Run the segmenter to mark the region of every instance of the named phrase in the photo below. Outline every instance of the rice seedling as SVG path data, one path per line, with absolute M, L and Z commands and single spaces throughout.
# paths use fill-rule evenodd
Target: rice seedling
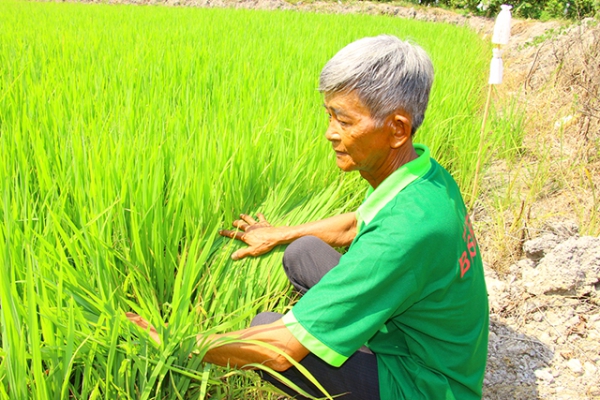
M 465 193 L 470 193 L 473 160 L 478 144 L 479 111 L 488 51 L 482 41 L 465 28 L 408 21 L 388 17 L 319 15 L 285 12 L 39 3 L 4 0 L 0 1 L 0 183 L 2 190 L 0 213 L 0 304 L 0 397 L 5 398 L 271 398 L 271 390 L 251 374 L 203 365 L 198 357 L 187 357 L 195 346 L 195 334 L 243 328 L 256 312 L 264 310 L 286 311 L 293 295 L 279 266 L 282 248 L 259 258 L 234 262 L 228 257 L 238 245 L 216 234 L 241 212 L 264 212 L 273 224 L 295 224 L 353 209 L 363 197 L 365 185 L 356 174 L 342 175 L 336 170 L 333 155 L 324 137 L 326 118 L 316 89 L 319 70 L 337 50 L 359 37 L 387 33 L 415 40 L 431 54 L 437 74 L 427 118 L 417 137 L 452 171 Z M 125 319 L 124 311 L 140 313 L 156 327 L 162 340 L 160 346 Z

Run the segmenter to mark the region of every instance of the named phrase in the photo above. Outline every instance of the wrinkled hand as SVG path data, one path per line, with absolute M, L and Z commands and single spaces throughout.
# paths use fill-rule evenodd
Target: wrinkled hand
M 262 213 L 257 214 L 258 221 L 246 214 L 241 214 L 239 220 L 235 220 L 233 224 L 238 230 L 219 230 L 220 235 L 245 242 L 249 246 L 234 252 L 231 257 L 234 261 L 249 256 L 255 257 L 266 253 L 273 249 L 278 243 L 278 228 L 272 227 Z

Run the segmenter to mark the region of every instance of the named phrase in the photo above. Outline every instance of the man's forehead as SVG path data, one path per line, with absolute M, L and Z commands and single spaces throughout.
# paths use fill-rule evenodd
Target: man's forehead
M 327 95 L 325 97 L 323 105 L 327 110 L 340 115 L 347 115 L 350 113 L 363 113 L 368 110 L 355 92 L 345 92 L 341 93 L 338 93 Z

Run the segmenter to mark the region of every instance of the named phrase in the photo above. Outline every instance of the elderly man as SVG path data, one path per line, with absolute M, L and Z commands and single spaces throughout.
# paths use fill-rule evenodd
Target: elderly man
M 423 121 L 433 77 L 432 63 L 422 49 L 389 35 L 358 40 L 345 47 L 326 64 L 320 76 L 320 86 L 329 120 L 326 136 L 335 151 L 337 165 L 344 171 L 358 171 L 370 186 L 363 204 L 354 212 L 294 227 L 272 227 L 260 213 L 257 221 L 246 214 L 233 223 L 237 230 L 222 230 L 221 235 L 244 241 L 248 245 L 231 255 L 235 259 L 264 254 L 280 244 L 289 244 L 283 259 L 284 269 L 295 288 L 303 295 L 287 314 L 264 313 L 257 315 L 249 329 L 210 337 L 211 347 L 204 357 L 205 361 L 225 366 L 242 367 L 251 363 L 262 363 L 285 376 L 311 395 L 323 396 L 282 353 L 304 365 L 331 395 L 345 394 L 342 399 L 472 399 L 481 397 L 488 338 L 488 305 L 481 258 L 466 209 L 455 181 L 431 156 L 426 146 L 413 144 L 412 138 Z M 224 338 L 249 339 L 252 343 L 229 342 Z M 343 256 L 332 247 L 351 246 Z M 277 382 L 267 374 L 263 374 L 266 379 Z
M 332 395 L 348 392 L 347 399 L 480 399 L 487 352 L 488 308 L 481 258 L 465 206 L 455 181 L 431 156 L 426 146 L 412 144 L 412 138 L 423 121 L 433 77 L 433 65 L 423 50 L 391 36 L 380 36 L 356 41 L 343 49 L 326 64 L 320 76 L 320 88 L 330 120 L 326 135 L 336 154 L 337 165 L 344 171 L 357 171 L 371 184 L 364 203 L 354 212 L 295 227 L 271 227 L 260 214 L 257 221 L 246 215 L 234 223 L 238 230 L 225 230 L 220 234 L 243 241 L 250 245 L 232 254 L 234 259 L 263 254 L 277 245 L 291 243 L 284 255 L 284 268 L 293 286 L 304 295 L 287 315 L 260 314 L 253 322 L 253 327 L 234 334 L 241 338 L 253 339 L 274 345 L 305 365 Z M 285 358 L 265 347 L 234 344 L 212 348 L 204 359 L 219 364 L 240 366 L 259 361 L 283 373 L 310 393 L 320 395 Z M 348 251 L 342 256 L 332 248 L 349 245 Z

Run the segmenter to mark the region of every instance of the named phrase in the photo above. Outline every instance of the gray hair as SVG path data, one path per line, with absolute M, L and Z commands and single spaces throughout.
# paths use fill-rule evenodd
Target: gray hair
M 320 75 L 319 91 L 326 95 L 356 91 L 359 98 L 369 110 L 373 118 L 380 124 L 394 111 L 402 109 L 412 117 L 412 135 L 423 122 L 434 74 L 432 62 L 424 50 L 418 46 L 401 40 L 392 35 L 381 35 L 376 37 L 367 37 L 351 43 L 342 49 L 327 62 Z

